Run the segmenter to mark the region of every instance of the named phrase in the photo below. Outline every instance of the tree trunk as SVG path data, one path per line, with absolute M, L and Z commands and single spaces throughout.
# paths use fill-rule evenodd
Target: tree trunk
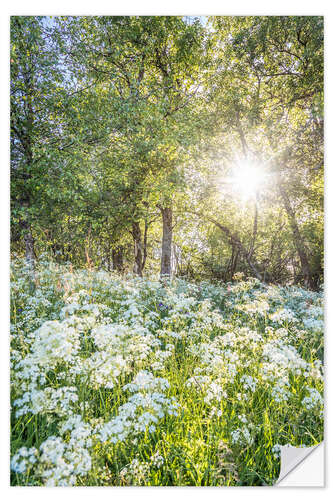
M 301 263 L 302 274 L 304 281 L 305 285 L 310 288 L 314 288 L 314 285 L 306 250 L 303 238 L 299 230 L 295 214 L 286 191 L 280 181 L 279 186 L 279 190 L 283 201 L 284 207 L 287 213 L 290 225 L 292 230 L 294 243 Z
M 133 272 L 139 276 L 142 276 L 143 266 L 143 252 L 142 235 L 140 225 L 138 221 L 132 223 L 132 234 L 134 242 L 134 263 Z
M 230 279 L 232 279 L 235 273 L 237 266 L 238 258 L 239 254 L 239 250 L 237 247 L 236 250 L 233 246 L 231 266 L 230 275 Z
M 166 276 L 170 277 L 172 273 L 171 266 L 172 242 L 172 205 L 163 209 L 160 205 L 161 214 L 162 212 L 163 230 L 162 244 L 161 267 L 161 278 Z
M 145 221 L 144 231 L 143 246 L 143 254 L 142 267 L 142 271 L 144 268 L 146 263 L 147 255 L 147 244 L 148 226 L 148 222 L 146 218 Z
M 115 270 L 119 272 L 122 272 L 123 270 L 123 248 L 122 246 L 118 246 L 117 248 L 112 249 L 112 266 L 113 270 Z

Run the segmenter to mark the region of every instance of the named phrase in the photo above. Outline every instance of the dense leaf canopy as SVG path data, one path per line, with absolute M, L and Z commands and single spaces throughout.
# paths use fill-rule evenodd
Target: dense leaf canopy
M 266 282 L 297 283 L 313 288 L 320 287 L 323 275 L 323 18 L 319 16 L 264 16 L 192 18 L 174 16 L 60 17 L 20 17 L 11 17 L 11 223 L 12 253 L 25 255 L 32 262 L 46 251 L 60 262 L 70 261 L 75 265 L 129 271 L 184 276 L 188 278 L 230 281 L 238 271 Z

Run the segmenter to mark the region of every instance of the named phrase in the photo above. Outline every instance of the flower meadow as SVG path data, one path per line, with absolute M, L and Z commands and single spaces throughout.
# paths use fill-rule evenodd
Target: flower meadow
M 323 295 L 299 288 L 264 285 L 255 279 L 239 280 L 228 284 L 192 283 L 177 278 L 167 282 L 93 270 L 73 270 L 70 265 L 59 265 L 47 260 L 40 261 L 34 273 L 23 261 L 16 259 L 12 263 L 11 292 L 11 484 L 37 486 L 160 486 L 174 485 L 211 486 L 272 485 L 279 476 L 280 446 L 289 443 L 294 446 L 312 446 L 323 440 Z

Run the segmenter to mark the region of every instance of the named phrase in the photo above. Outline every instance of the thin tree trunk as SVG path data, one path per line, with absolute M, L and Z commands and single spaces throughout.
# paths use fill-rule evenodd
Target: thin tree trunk
M 134 263 L 133 272 L 139 276 L 142 276 L 143 266 L 143 254 L 142 235 L 140 226 L 139 222 L 136 221 L 132 223 L 132 234 L 134 242 Z
M 143 254 L 142 267 L 142 271 L 144 268 L 146 263 L 147 255 L 147 242 L 148 226 L 148 222 L 146 218 L 145 221 L 144 229 L 143 248 Z
M 295 214 L 290 202 L 288 195 L 281 182 L 279 182 L 279 189 L 283 202 L 285 210 L 286 210 L 293 235 L 294 244 L 296 248 L 301 264 L 302 273 L 305 285 L 312 289 L 314 285 L 313 282 L 309 263 L 305 246 L 303 238 L 299 230 Z
M 170 277 L 172 272 L 171 267 L 172 243 L 172 234 L 173 230 L 172 225 L 172 206 L 169 206 L 163 209 L 160 205 L 161 214 L 162 212 L 163 230 L 162 245 L 161 266 L 161 270 L 160 274 L 162 278 L 166 276 Z

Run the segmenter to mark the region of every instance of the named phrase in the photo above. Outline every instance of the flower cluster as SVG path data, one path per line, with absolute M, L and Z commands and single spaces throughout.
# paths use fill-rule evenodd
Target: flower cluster
M 84 476 L 90 471 L 92 462 L 90 454 L 88 449 L 91 445 L 91 427 L 87 424 L 83 423 L 80 416 L 73 416 L 62 426 L 60 434 L 64 435 L 67 431 L 71 431 L 68 441 L 59 436 L 50 436 L 40 445 L 39 450 L 32 448 L 28 450 L 24 447 L 19 449 L 12 459 L 11 464 L 12 469 L 16 472 L 23 473 L 34 467 L 35 476 L 40 478 L 45 486 L 70 486 L 75 484 L 78 476 Z
M 108 440 L 113 443 L 124 440 L 130 435 L 134 436 L 147 430 L 151 433 L 155 431 L 157 422 L 166 415 L 177 415 L 179 406 L 174 397 L 169 398 L 162 392 L 169 388 L 169 384 L 167 380 L 157 377 L 146 371 L 142 371 L 137 374 L 132 383 L 125 385 L 123 389 L 134 393 L 118 410 L 118 415 L 102 426 L 99 431 L 101 441 L 104 442 Z
M 278 457 L 281 443 L 310 445 L 323 439 L 323 295 L 294 287 L 267 286 L 254 279 L 219 286 L 204 282 L 197 284 L 178 279 L 168 282 L 86 270 L 78 271 L 42 261 L 34 273 L 20 262 L 14 262 L 12 283 L 11 368 L 13 427 L 11 470 L 13 483 L 55 486 L 84 485 L 170 484 L 171 479 L 185 485 L 211 480 L 212 484 L 237 483 L 248 479 L 242 448 L 252 447 L 258 459 L 258 476 L 270 481 L 276 472 L 267 455 Z M 228 462 L 211 450 L 222 439 L 228 451 Z M 309 431 L 306 435 L 298 424 L 305 421 Z M 38 285 L 30 286 L 36 277 Z
M 246 427 L 242 427 L 244 428 L 238 428 L 235 430 L 231 432 L 231 440 L 233 444 L 238 444 L 243 445 L 250 446 L 253 444 L 254 440 L 250 433 L 249 429 Z
M 308 410 L 311 410 L 317 407 L 323 407 L 323 399 L 321 395 L 316 388 L 306 387 L 306 389 L 309 394 L 308 396 L 304 397 L 302 401 L 302 405 Z

